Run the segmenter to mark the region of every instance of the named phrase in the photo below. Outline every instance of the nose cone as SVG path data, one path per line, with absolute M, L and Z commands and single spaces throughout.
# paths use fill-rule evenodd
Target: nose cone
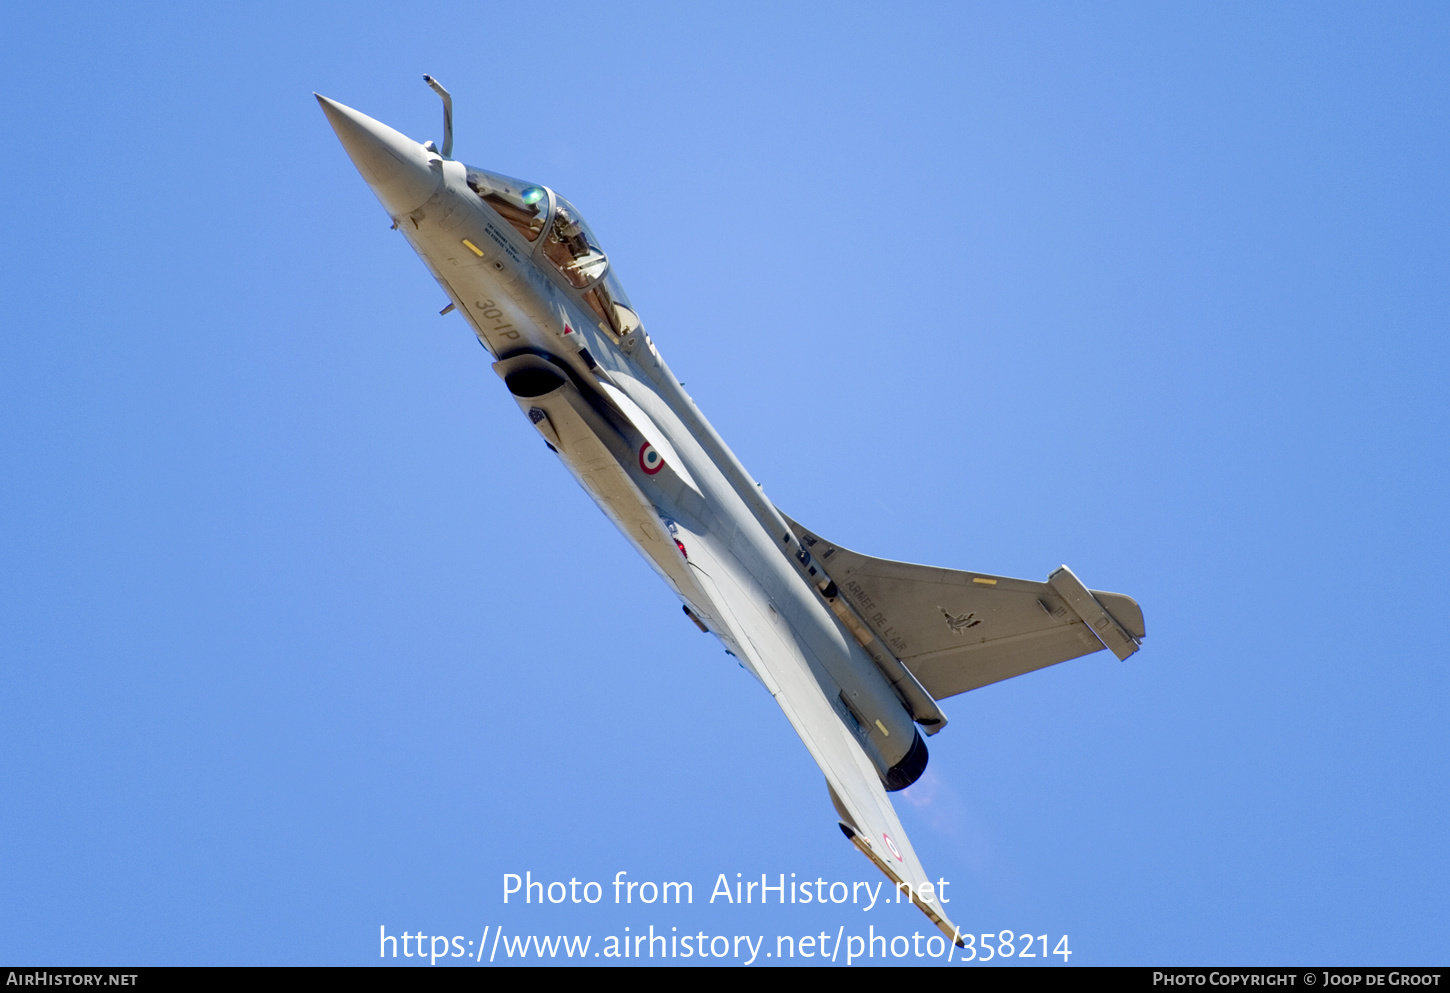
M 399 132 L 353 109 L 315 93 L 326 116 L 353 162 L 391 216 L 397 217 L 409 213 L 426 202 L 434 193 L 442 180 L 441 170 L 430 168 L 428 154 L 422 146 Z

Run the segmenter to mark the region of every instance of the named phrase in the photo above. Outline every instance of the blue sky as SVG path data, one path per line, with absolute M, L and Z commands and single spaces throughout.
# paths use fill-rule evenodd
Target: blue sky
M 458 158 L 555 187 L 585 211 L 666 359 L 774 502 L 815 531 L 872 555 L 1041 579 L 1065 561 L 1091 586 L 1134 595 L 1150 637 L 1127 664 L 1100 654 L 948 700 L 927 776 L 896 804 L 929 871 L 952 881 L 950 912 L 966 931 L 1069 935 L 1073 964 L 1443 964 L 1447 953 L 1447 682 L 1438 579 L 1446 550 L 1447 64 L 1450 18 L 1442 4 L 1170 4 L 342 6 L 227 8 L 44 5 L 12 10 L 0 43 L 6 232 L 1 238 L 0 465 L 0 961 L 47 963 L 376 963 L 378 929 L 438 935 L 684 933 L 921 932 L 928 923 L 910 908 L 726 907 L 705 902 L 719 873 L 876 882 L 877 872 L 839 837 L 821 775 L 765 691 L 701 634 L 521 419 L 472 337 L 363 185 L 310 96 L 319 90 L 421 139 L 440 136 L 440 106 L 419 78 L 430 71 L 455 94 Z M 503 905 L 503 874 L 602 881 L 691 880 L 689 907 Z

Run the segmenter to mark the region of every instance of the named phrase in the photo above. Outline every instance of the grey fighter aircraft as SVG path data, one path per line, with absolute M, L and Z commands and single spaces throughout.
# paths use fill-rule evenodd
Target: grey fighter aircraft
M 709 424 L 665 364 L 611 267 L 610 259 L 576 207 L 550 188 L 466 165 L 452 157 L 452 103 L 445 88 L 424 76 L 445 103 L 443 144 L 420 143 L 351 108 L 319 95 L 317 100 L 355 166 L 434 277 L 481 342 L 527 421 L 682 602 L 688 619 L 717 638 L 771 693 L 824 774 L 843 834 L 949 937 L 961 942 L 887 795 L 908 787 L 923 773 L 929 756 L 924 739 L 946 727 L 941 699 L 1105 648 L 1125 660 L 1145 636 L 1141 611 L 1131 597 L 1089 590 L 1065 565 L 1040 582 L 877 559 L 846 549 L 786 517 L 769 500 Z

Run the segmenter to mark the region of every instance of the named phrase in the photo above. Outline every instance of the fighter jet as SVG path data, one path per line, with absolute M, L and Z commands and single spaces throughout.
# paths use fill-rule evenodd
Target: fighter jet
M 716 638 L 771 694 L 822 771 L 844 836 L 951 939 L 962 942 L 887 796 L 916 782 L 928 764 L 926 740 L 948 724 L 939 700 L 1105 648 L 1123 660 L 1138 650 L 1145 633 L 1140 607 L 1128 596 L 1089 590 L 1065 565 L 1040 582 L 884 560 L 849 550 L 789 518 L 772 504 L 704 417 L 663 360 L 580 209 L 549 187 L 467 165 L 453 158 L 452 97 L 436 80 L 423 76 L 444 103 L 443 143 L 417 142 L 356 110 L 317 94 L 318 101 L 351 160 L 450 301 L 494 360 L 493 367 L 529 424 L 680 600 L 689 619 Z

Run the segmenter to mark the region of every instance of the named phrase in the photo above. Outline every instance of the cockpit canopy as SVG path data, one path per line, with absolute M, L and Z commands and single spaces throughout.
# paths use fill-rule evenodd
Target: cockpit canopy
M 597 240 L 574 206 L 563 198 L 556 195 L 555 209 L 543 247 L 544 254 L 576 289 L 584 289 L 605 273 L 608 266 L 607 257 L 597 245 Z
M 467 167 L 466 180 L 468 187 L 532 243 L 543 230 L 549 207 L 548 191 L 541 187 L 498 174 Z
M 640 323 L 597 240 L 574 205 L 546 188 L 468 166 L 466 176 L 468 187 L 530 242 L 538 243 L 543 233 L 542 245 L 534 252 L 544 256 L 614 335 L 620 337 L 635 329 Z

